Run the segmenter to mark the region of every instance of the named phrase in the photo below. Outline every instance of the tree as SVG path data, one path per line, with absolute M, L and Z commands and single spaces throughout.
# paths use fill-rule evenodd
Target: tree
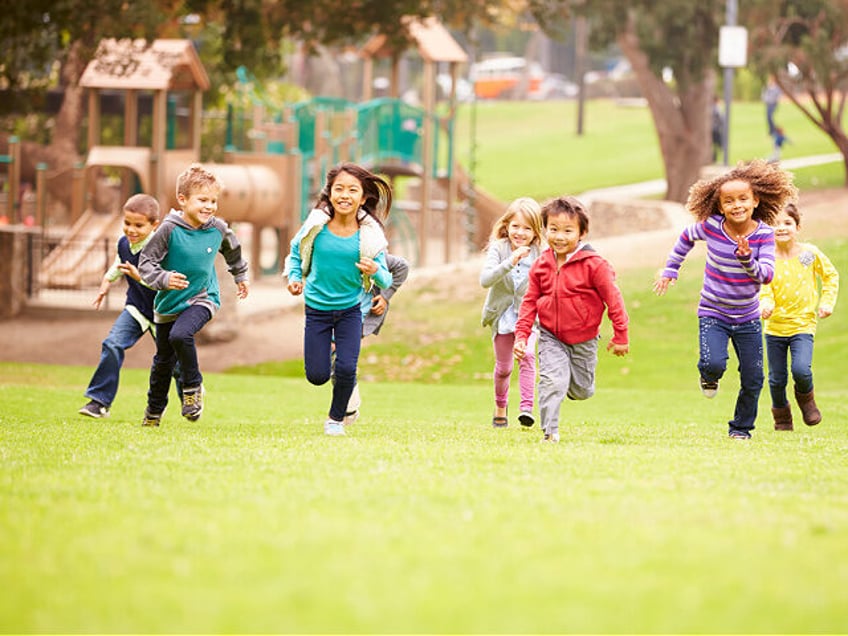
M 848 187 L 848 138 L 842 124 L 848 86 L 848 0 L 785 0 L 781 2 L 757 0 L 746 13 L 746 22 L 751 25 L 751 63 L 761 74 L 772 76 L 785 95 L 818 127 L 833 140 L 842 155 L 845 168 L 845 183 Z
M 561 27 L 563 22 L 577 15 L 585 15 L 590 23 L 592 48 L 616 44 L 628 60 L 650 109 L 661 149 L 667 182 L 666 199 L 684 202 L 691 184 L 698 179 L 702 166 L 709 162 L 711 153 L 710 116 L 716 81 L 716 54 L 719 27 L 725 3 L 718 0 L 666 0 L 659 2 L 647 0 L 528 0 L 530 10 L 546 31 Z M 665 68 L 672 70 L 673 80 L 669 82 L 664 79 Z

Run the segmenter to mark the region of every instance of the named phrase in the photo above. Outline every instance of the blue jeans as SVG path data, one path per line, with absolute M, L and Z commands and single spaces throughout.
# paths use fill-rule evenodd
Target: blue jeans
M 788 405 L 786 389 L 788 383 L 787 362 L 787 355 L 791 353 L 791 371 L 795 390 L 800 393 L 808 393 L 813 390 L 812 362 L 814 338 L 812 334 L 805 333 L 786 337 L 765 335 L 769 370 L 768 375 L 769 388 L 773 407 L 784 407 Z
M 698 366 L 701 376 L 708 381 L 718 381 L 723 375 L 726 369 L 728 357 L 728 341 L 732 342 L 739 363 L 740 385 L 733 419 L 728 423 L 730 430 L 748 431 L 753 430 L 757 414 L 758 401 L 764 380 L 762 327 L 759 319 L 740 324 L 732 324 L 715 318 L 701 317 L 699 323 L 700 356 Z
M 210 310 L 203 306 L 193 305 L 181 313 L 174 322 L 157 324 L 156 349 L 151 369 L 148 396 L 148 409 L 150 413 L 161 414 L 167 405 L 171 380 L 175 365 L 179 363 L 182 387 L 196 387 L 202 383 L 202 376 L 199 366 L 195 341 L 195 336 L 212 317 Z
M 356 375 L 362 335 L 362 314 L 359 304 L 345 310 L 325 311 L 305 306 L 304 359 L 306 378 L 313 385 L 323 385 L 335 375 L 329 418 L 338 422 L 343 421 L 348 403 L 356 383 Z M 335 345 L 335 362 L 331 365 L 331 356 L 333 341 Z
M 86 397 L 108 407 L 113 403 L 118 389 L 120 372 L 125 356 L 125 351 L 135 345 L 146 331 L 125 308 L 119 315 L 113 324 L 109 333 L 102 343 L 101 358 L 85 393 Z

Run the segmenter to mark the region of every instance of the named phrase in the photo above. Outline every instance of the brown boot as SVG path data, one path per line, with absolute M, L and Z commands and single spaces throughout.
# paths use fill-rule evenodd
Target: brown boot
M 780 431 L 793 431 L 793 421 L 791 408 L 788 404 L 783 407 L 771 408 L 774 421 L 774 429 Z
M 822 415 L 815 402 L 813 389 L 807 393 L 800 393 L 795 389 L 795 397 L 802 412 L 804 422 L 809 426 L 813 426 L 822 421 Z

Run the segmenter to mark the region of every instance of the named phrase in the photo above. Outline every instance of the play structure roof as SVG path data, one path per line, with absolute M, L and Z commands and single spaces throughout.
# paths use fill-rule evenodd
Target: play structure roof
M 157 39 L 151 43 L 141 39 L 105 39 L 100 42 L 94 58 L 85 69 L 80 82 L 82 87 L 108 89 L 173 90 L 208 90 L 210 83 L 209 78 L 191 41 L 183 39 Z
M 421 57 L 428 62 L 465 62 L 468 58 L 466 53 L 437 18 L 430 17 L 423 20 L 411 19 L 407 20 L 407 27 Z M 379 34 L 369 39 L 362 49 L 362 54 L 368 57 L 388 57 L 394 53 L 386 36 Z

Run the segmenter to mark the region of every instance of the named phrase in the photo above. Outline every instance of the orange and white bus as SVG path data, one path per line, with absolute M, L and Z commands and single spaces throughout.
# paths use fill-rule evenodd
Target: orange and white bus
M 527 91 L 529 97 L 534 98 L 539 91 L 545 74 L 540 65 L 534 62 L 528 64 L 525 58 L 514 56 L 499 56 L 486 59 L 471 65 L 469 78 L 473 84 L 476 96 L 482 99 L 491 99 L 512 97 L 512 92 L 519 84 L 525 73 L 529 74 Z

